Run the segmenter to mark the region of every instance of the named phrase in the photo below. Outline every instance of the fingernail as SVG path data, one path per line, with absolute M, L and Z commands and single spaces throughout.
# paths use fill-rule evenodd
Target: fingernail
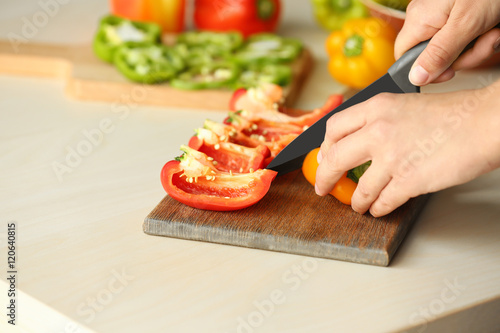
M 493 46 L 493 47 L 496 52 L 500 51 L 500 36 L 495 42 Z
M 411 83 L 416 86 L 420 86 L 426 84 L 429 78 L 429 74 L 422 66 L 418 65 L 411 70 L 409 77 Z
M 317 184 L 315 184 L 315 191 L 317 195 L 321 195 L 319 193 L 319 190 Z
M 321 150 L 320 150 L 317 155 L 317 162 L 320 163 L 321 163 L 322 157 Z

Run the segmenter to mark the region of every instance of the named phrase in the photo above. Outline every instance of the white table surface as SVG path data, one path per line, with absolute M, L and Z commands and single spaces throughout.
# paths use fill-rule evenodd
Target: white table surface
M 18 226 L 17 245 L 18 291 L 17 330 L 29 332 L 379 332 L 411 330 L 421 332 L 496 331 L 500 326 L 500 170 L 463 185 L 434 194 L 389 267 L 378 267 L 242 248 L 144 235 L 141 228 L 144 218 L 165 195 L 159 180 L 159 173 L 164 163 L 179 153 L 178 148 L 207 117 L 221 122 L 224 112 L 132 106 L 129 114 L 120 118 L 110 104 L 74 101 L 64 96 L 64 82 L 58 80 L 0 75 L 0 292 L 3 304 L 7 304 L 7 224 L 14 220 Z M 343 91 L 343 87 L 333 82 L 326 70 L 326 57 L 322 43 L 327 34 L 314 26 L 309 2 L 286 0 L 281 33 L 302 38 L 315 54 L 317 64 L 297 106 L 311 108 L 322 104 L 328 94 Z M 72 0 L 65 4 L 27 42 L 90 43 L 98 18 L 109 10 L 105 1 Z M 100 121 L 109 118 L 114 129 L 60 180 L 53 169 L 53 162 L 63 163 L 69 148 L 74 148 L 85 139 L 83 132 L 98 128 Z M 34 1 L 2 1 L 0 13 L 0 39 L 22 33 L 23 24 L 41 10 L 40 3 Z M 427 93 L 477 87 L 500 76 L 498 68 L 460 73 L 452 82 L 426 88 Z M 0 316 L 0 332 L 17 331 Z

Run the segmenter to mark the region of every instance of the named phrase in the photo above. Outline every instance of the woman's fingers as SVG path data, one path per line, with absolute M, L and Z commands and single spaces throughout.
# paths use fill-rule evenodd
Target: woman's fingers
M 366 123 L 366 113 L 362 103 L 335 114 L 327 120 L 325 138 L 321 146 L 320 152 L 318 154 L 318 163 L 326 155 L 332 145 L 336 143 L 343 138 L 361 129 Z
M 322 196 L 331 192 L 336 183 L 346 171 L 364 163 L 370 159 L 370 145 L 365 143 L 366 141 L 363 135 L 358 133 L 355 133 L 345 138 L 330 146 L 329 150 L 323 153 L 323 157 L 318 167 L 316 174 L 316 193 Z
M 327 195 L 344 172 L 364 163 L 372 159 L 372 154 L 376 154 L 379 146 L 391 138 L 391 114 L 393 109 L 399 107 L 406 103 L 406 96 L 395 96 L 399 94 L 382 93 L 364 102 L 345 110 L 329 120 L 327 126 L 327 130 L 318 157 L 319 166 L 316 175 L 316 192 L 320 195 Z
M 450 67 L 431 83 L 440 83 L 448 81 L 452 79 L 455 75 L 455 71 Z
M 457 36 L 457 31 L 462 31 L 466 28 L 460 23 L 448 22 L 445 26 L 434 35 L 427 46 L 417 59 L 412 67 L 409 76 L 410 81 L 417 86 L 422 86 L 434 81 L 448 69 L 458 57 L 462 51 L 473 38 L 470 33 L 464 33 Z
M 473 47 L 460 56 L 454 63 L 452 67 L 455 71 L 473 68 L 479 65 L 493 55 L 497 50 L 495 50 L 495 44 L 500 38 L 500 30 L 498 27 L 487 32 L 478 38 Z
M 382 191 L 392 179 L 391 172 L 382 164 L 377 164 L 376 162 L 372 162 L 371 166 L 367 169 L 363 175 L 359 180 L 358 184 L 352 198 L 351 203 L 352 209 L 359 213 L 363 214 L 367 211 Z
M 406 194 L 407 192 L 405 188 L 402 188 L 401 183 L 400 183 L 393 179 L 387 185 L 380 193 L 376 199 L 373 203 L 370 208 L 370 212 L 374 217 L 378 217 L 386 215 L 390 213 L 400 206 L 407 202 L 410 198 L 410 196 Z
M 395 42 L 395 54 L 396 60 L 412 47 L 423 41 L 430 39 L 429 44 L 415 62 L 410 72 L 409 79 L 415 86 L 422 86 L 432 82 L 436 83 L 446 81 L 453 77 L 450 67 L 455 71 L 463 69 L 476 67 L 495 52 L 496 41 L 500 39 L 500 29 L 489 30 L 499 21 L 500 2 L 496 1 L 476 0 L 412 0 L 407 9 L 407 15 L 404 25 Z M 481 36 L 473 48 L 460 56 L 464 48 L 477 36 Z
M 413 0 L 408 5 L 406 17 L 404 24 L 395 41 L 395 58 L 398 59 L 411 48 L 419 43 L 429 39 L 437 33 L 446 23 L 449 11 L 449 7 L 446 3 L 449 1 L 441 1 L 437 2 L 430 0 Z M 433 6 L 434 10 L 429 12 L 429 6 Z

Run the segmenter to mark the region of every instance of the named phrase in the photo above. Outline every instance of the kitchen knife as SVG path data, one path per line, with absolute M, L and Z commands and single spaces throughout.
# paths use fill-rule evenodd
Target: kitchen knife
M 425 48 L 430 41 L 425 41 L 415 46 L 409 50 L 389 68 L 388 73 L 349 99 L 319 120 L 296 138 L 281 151 L 272 161 L 267 168 L 278 172 L 279 175 L 301 168 L 304 159 L 307 153 L 320 146 L 324 139 L 327 120 L 334 114 L 359 103 L 363 102 L 376 95 L 383 92 L 398 93 L 420 93 L 420 87 L 414 86 L 409 80 L 409 73 L 413 64 Z

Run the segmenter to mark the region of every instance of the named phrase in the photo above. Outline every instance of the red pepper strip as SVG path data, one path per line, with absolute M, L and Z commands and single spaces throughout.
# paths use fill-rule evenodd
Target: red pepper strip
M 236 106 L 236 104 L 240 97 L 241 97 L 246 94 L 247 90 L 248 89 L 243 88 L 239 88 L 233 92 L 232 96 L 229 102 L 229 110 L 233 111 L 237 111 Z
M 296 115 L 303 114 L 300 116 L 291 116 L 290 123 L 295 124 L 302 126 L 306 126 L 310 127 L 317 121 L 330 112 L 342 104 L 343 100 L 343 95 L 339 94 L 335 94 L 329 96 L 327 100 L 322 107 L 315 109 L 311 111 L 307 111 L 298 109 L 288 108 L 282 105 L 278 110 L 284 114 L 291 115 Z
M 198 129 L 198 135 L 191 138 L 189 142 L 189 147 L 204 153 L 208 156 L 213 159 L 212 163 L 214 164 L 215 168 L 221 171 L 240 173 L 248 173 L 260 169 L 264 167 L 264 161 L 271 153 L 268 147 L 264 145 L 259 145 L 256 147 L 249 147 L 225 141 L 221 141 L 217 135 L 209 130 L 205 129 Z M 208 131 L 212 133 L 215 139 L 204 139 L 200 132 Z
M 260 119 L 252 121 L 239 116 L 239 112 L 230 112 L 228 118 L 224 121 L 236 129 L 240 133 L 251 139 L 268 146 L 273 157 L 277 155 L 280 151 L 303 131 L 303 128 L 297 125 L 293 124 L 269 121 L 265 119 Z
M 324 105 L 311 111 L 289 108 L 282 105 L 279 102 L 281 89 L 275 92 L 271 84 L 251 90 L 239 89 L 235 91 L 231 99 L 230 108 L 233 111 L 238 111 L 240 116 L 249 120 L 265 119 L 277 123 L 285 123 L 294 124 L 302 127 L 306 126 L 310 126 L 341 104 L 343 101 L 343 95 L 339 94 L 330 95 Z

